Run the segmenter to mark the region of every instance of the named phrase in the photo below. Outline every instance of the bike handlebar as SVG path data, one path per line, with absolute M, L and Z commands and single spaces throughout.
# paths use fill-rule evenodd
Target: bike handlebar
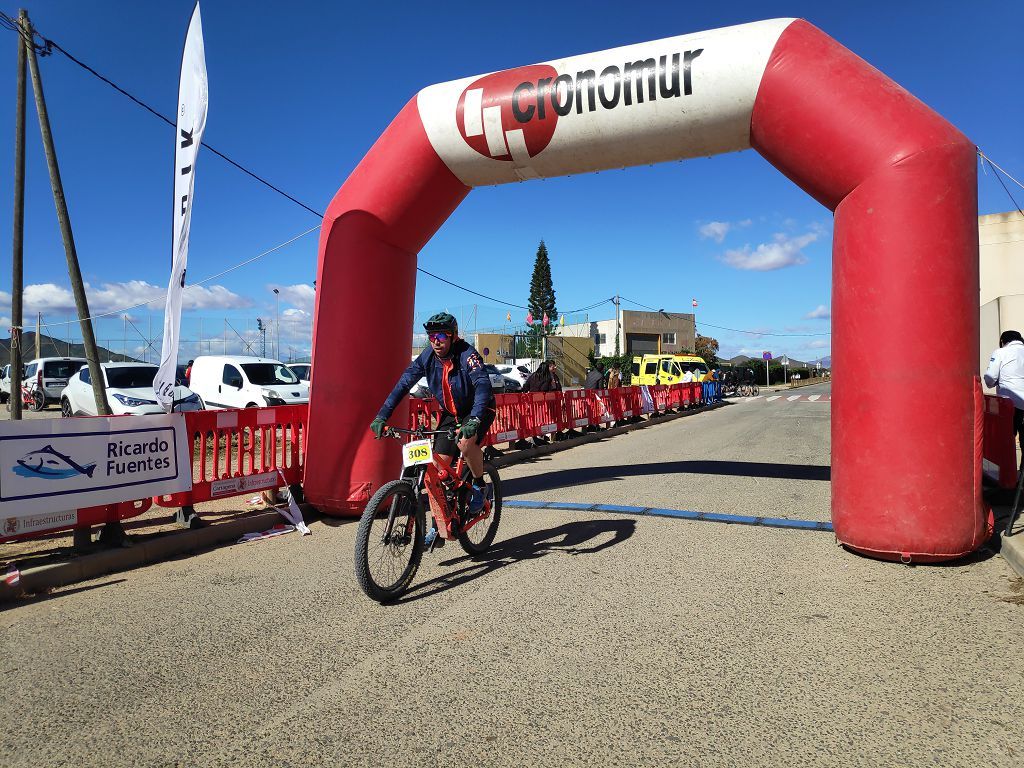
M 421 427 L 414 430 L 405 429 L 394 427 L 387 427 L 384 431 L 382 436 L 397 439 L 401 439 L 401 435 L 412 435 L 424 437 L 434 435 L 444 434 L 453 440 L 456 431 L 454 427 L 443 430 L 427 430 Z

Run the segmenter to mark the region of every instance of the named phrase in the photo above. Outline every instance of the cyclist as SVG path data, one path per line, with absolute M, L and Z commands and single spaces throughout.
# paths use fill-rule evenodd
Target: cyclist
M 476 514 L 482 510 L 484 503 L 484 462 L 481 444 L 494 420 L 496 405 L 489 378 L 481 357 L 475 348 L 459 337 L 456 318 L 449 313 L 441 312 L 430 317 L 424 325 L 430 344 L 412 363 L 403 374 L 370 426 L 376 438 L 380 439 L 389 418 L 397 406 L 419 379 L 425 376 L 430 390 L 443 409 L 437 430 L 445 430 L 458 426 L 455 443 L 444 434 L 436 436 L 434 450 L 453 459 L 461 452 L 472 474 L 472 491 L 469 501 L 469 513 Z

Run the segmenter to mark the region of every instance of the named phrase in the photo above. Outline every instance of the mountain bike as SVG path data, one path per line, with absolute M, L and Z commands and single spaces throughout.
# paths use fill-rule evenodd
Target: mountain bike
M 400 477 L 383 485 L 369 501 L 361 517 L 356 535 L 355 568 L 357 581 L 367 596 L 382 603 L 396 599 L 406 592 L 415 576 L 425 549 L 426 509 L 430 508 L 439 539 L 457 539 L 464 550 L 472 556 L 483 555 L 493 543 L 500 519 L 502 500 L 499 474 L 489 462 L 484 463 L 484 508 L 476 515 L 468 510 L 473 478 L 463 458 L 459 456 L 453 465 L 449 457 L 434 452 L 432 437 L 443 433 L 454 441 L 455 429 L 431 431 L 422 426 L 412 431 L 388 427 L 381 436 L 400 440 L 404 434 L 415 438 L 403 446 L 403 468 Z

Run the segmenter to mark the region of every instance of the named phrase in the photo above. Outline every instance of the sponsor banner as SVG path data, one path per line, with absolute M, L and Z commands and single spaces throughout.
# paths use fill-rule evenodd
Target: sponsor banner
M 549 434 L 557 431 L 557 426 L 554 424 L 541 425 L 540 430 L 541 434 Z
M 277 487 L 279 483 L 278 473 L 274 471 L 259 474 L 213 481 L 211 485 L 211 496 L 215 498 L 219 496 L 232 495 L 249 491 L 260 490 Z
M 76 510 L 51 512 L 35 514 L 18 517 L 4 517 L 0 523 L 0 536 L 9 537 L 39 531 L 43 531 L 72 527 L 78 523 L 78 514 Z
M 185 285 L 197 154 L 206 124 L 208 104 L 208 84 L 200 10 L 196 2 L 185 40 L 180 73 L 175 145 L 172 243 L 172 263 L 165 308 L 163 341 L 160 366 L 154 381 L 154 388 L 157 399 L 167 412 L 171 411 L 174 399 L 182 298 Z
M 516 440 L 519 438 L 519 432 L 512 430 L 514 431 L 509 431 L 498 433 L 495 438 L 496 442 L 506 442 Z
M 185 428 L 184 414 L 106 417 L 101 418 L 0 422 L 0 519 L 22 518 L 39 513 L 50 513 L 188 491 L 192 488 L 191 454 Z
M 576 419 L 573 424 L 577 427 L 583 427 L 589 425 L 589 419 L 584 418 L 582 419 Z
M 437 154 L 464 184 L 473 187 L 719 154 L 750 148 L 750 119 L 756 94 L 771 52 L 791 19 L 776 19 L 664 39 L 429 86 L 417 95 L 417 105 L 428 137 Z

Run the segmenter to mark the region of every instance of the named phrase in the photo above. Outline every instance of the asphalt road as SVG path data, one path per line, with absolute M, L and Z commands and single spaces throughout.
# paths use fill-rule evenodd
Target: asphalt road
M 26 766 L 595 765 L 1020 766 L 1020 702 L 1024 689 L 1019 650 L 1022 606 L 1007 601 L 1012 573 L 1000 558 L 985 554 L 965 564 L 912 568 L 860 558 L 836 547 L 832 534 L 585 512 L 507 510 L 490 557 L 473 563 L 453 544 L 428 556 L 405 603 L 383 607 L 364 599 L 353 580 L 353 523 L 315 524 L 312 537 L 290 536 L 226 548 L 80 585 L 0 613 L 0 765 Z M 824 520 L 828 514 L 829 404 L 759 398 L 576 448 L 503 471 L 506 494 L 522 499 L 596 502 Z

